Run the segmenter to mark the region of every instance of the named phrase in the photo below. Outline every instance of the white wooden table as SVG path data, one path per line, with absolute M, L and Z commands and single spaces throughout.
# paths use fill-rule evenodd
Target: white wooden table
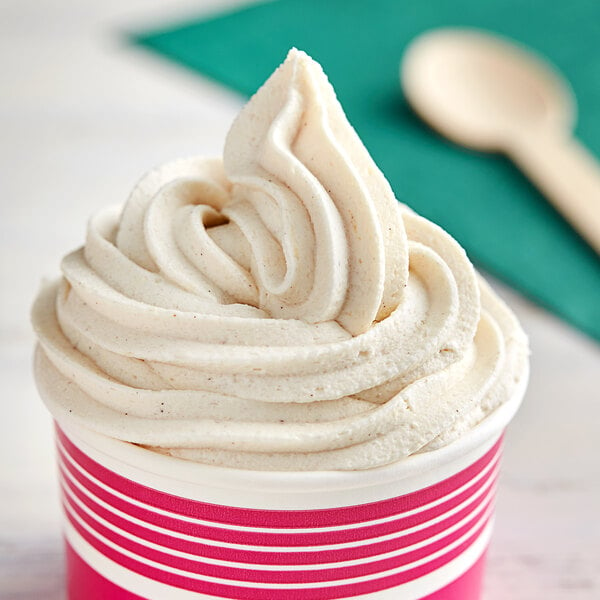
M 176 157 L 197 154 L 220 155 L 225 132 L 243 101 L 239 97 L 143 51 L 124 44 L 115 33 L 130 27 L 215 9 L 234 2 L 162 2 L 145 0 L 104 0 L 95 4 L 70 0 L 3 0 L 0 6 L 0 71 L 3 77 L 0 98 L 0 244 L 2 292 L 0 296 L 0 379 L 2 386 L 0 421 L 0 597 L 4 600 L 57 600 L 63 597 L 63 569 L 59 511 L 50 420 L 37 396 L 30 372 L 33 338 L 28 321 L 29 307 L 42 275 L 55 276 L 61 255 L 82 243 L 87 216 L 102 206 L 123 201 L 137 178 L 152 166 Z M 533 353 L 531 386 L 526 401 L 508 434 L 496 525 L 486 583 L 486 600 L 594 600 L 600 598 L 600 464 L 598 445 L 600 430 L 600 353 L 597 345 L 524 299 L 497 285 L 516 311 L 530 335 Z

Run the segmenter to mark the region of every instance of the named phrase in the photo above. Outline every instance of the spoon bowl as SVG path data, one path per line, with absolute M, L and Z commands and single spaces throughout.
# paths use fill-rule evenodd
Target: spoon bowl
M 504 152 L 521 168 L 563 215 L 600 255 L 600 169 L 595 159 L 572 135 L 576 109 L 574 96 L 568 83 L 548 64 L 517 44 L 496 36 L 475 30 L 444 29 L 424 34 L 411 44 L 405 54 L 401 69 L 401 81 L 406 97 L 416 112 L 435 129 L 457 143 L 479 150 Z
M 460 144 L 483 151 L 498 151 L 510 144 L 514 136 L 531 129 L 555 129 L 569 131 L 573 126 L 575 119 L 575 100 L 568 83 L 544 61 L 509 41 L 478 31 L 454 29 L 443 29 L 424 34 L 411 44 L 405 54 L 401 69 L 401 79 L 404 92 L 413 107 L 423 119 L 447 137 Z

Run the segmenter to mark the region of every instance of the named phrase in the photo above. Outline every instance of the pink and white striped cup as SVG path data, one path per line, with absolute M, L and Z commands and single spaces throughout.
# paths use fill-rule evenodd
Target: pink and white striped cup
M 519 406 L 523 391 L 462 438 L 439 450 L 413 456 L 396 464 L 360 472 L 254 472 L 207 466 L 170 457 L 65 424 L 56 425 L 67 551 L 68 595 L 70 600 L 192 600 L 221 598 L 252 600 L 324 600 L 343 598 L 414 600 L 478 600 L 486 550 L 490 537 L 503 431 Z

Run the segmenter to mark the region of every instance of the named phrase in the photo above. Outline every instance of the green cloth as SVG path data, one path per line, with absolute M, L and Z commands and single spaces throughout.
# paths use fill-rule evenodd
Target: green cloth
M 600 156 L 600 2 L 596 0 L 574 0 L 570 2 L 453 0 L 404 1 L 396 0 L 279 0 L 224 14 L 134 35 L 135 41 L 250 96 L 284 58 L 292 45 L 304 50 L 323 65 L 352 124 L 389 180 L 398 198 L 452 233 L 478 265 L 491 272 L 600 341 L 600 259 L 505 157 L 468 151 L 440 138 L 413 116 L 399 88 L 399 63 L 407 44 L 424 30 L 442 26 L 463 26 L 484 28 L 518 40 L 548 57 L 571 82 L 580 107 L 576 134 L 595 155 Z

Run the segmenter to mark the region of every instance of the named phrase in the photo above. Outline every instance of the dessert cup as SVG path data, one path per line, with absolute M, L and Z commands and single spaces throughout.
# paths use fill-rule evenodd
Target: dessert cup
M 504 430 L 522 401 L 526 377 L 512 398 L 465 435 L 443 448 L 414 455 L 390 465 L 364 471 L 296 472 L 248 471 L 193 463 L 111 438 L 65 423 L 57 423 L 56 430 L 65 525 L 69 599 L 156 600 L 179 600 L 207 598 L 321 600 L 339 598 L 470 600 L 479 599 L 486 551 L 492 530 L 495 492 Z

